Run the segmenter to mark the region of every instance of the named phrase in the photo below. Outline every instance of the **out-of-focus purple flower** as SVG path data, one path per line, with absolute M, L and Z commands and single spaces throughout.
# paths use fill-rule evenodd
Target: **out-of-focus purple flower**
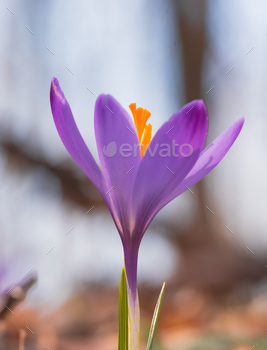
M 150 114 L 147 110 L 135 109 L 135 105 L 130 105 L 135 121 L 135 125 L 126 110 L 110 95 L 101 95 L 96 99 L 94 118 L 96 140 L 102 171 L 97 164 L 86 145 L 77 127 L 68 103 L 60 87 L 57 78 L 52 79 L 50 96 L 52 112 L 57 129 L 62 141 L 70 155 L 98 189 L 106 202 L 122 240 L 124 252 L 124 260 L 130 293 L 134 304 L 137 302 L 136 286 L 137 276 L 137 261 L 140 242 L 146 230 L 154 217 L 165 205 L 199 181 L 213 169 L 224 157 L 234 142 L 241 130 L 244 122 L 243 118 L 237 121 L 223 133 L 202 152 L 207 135 L 208 123 L 207 112 L 203 101 L 198 100 L 189 103 L 162 125 L 155 135 L 146 151 L 142 147 L 136 151 L 140 142 L 145 144 L 144 138 L 149 139 L 151 132 L 151 126 L 145 124 Z
M 14 273 L 14 269 L 17 262 L 11 260 L 9 264 L 1 260 L 0 265 L 0 320 L 7 314 L 11 312 L 18 304 L 24 300 L 30 288 L 35 284 L 37 280 L 37 276 L 35 272 L 31 272 L 30 274 L 23 278 L 17 279 L 15 283 L 13 278 L 11 277 Z M 10 281 L 13 279 L 13 282 Z

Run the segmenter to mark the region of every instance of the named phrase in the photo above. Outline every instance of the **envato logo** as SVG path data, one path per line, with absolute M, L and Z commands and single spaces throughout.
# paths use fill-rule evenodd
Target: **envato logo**
M 103 147 L 103 153 L 106 157 L 111 158 L 115 156 L 118 152 L 122 157 L 127 158 L 132 156 L 137 157 L 137 155 L 140 155 L 140 148 L 142 148 L 144 152 L 144 157 L 149 156 L 153 158 L 157 154 L 163 158 L 170 157 L 172 156 L 176 158 L 180 156 L 187 158 L 191 156 L 193 152 L 193 147 L 189 144 L 185 143 L 181 145 L 175 143 L 173 139 L 171 145 L 166 143 L 158 144 L 158 143 L 154 145 L 153 150 L 150 145 L 147 147 L 143 146 L 145 145 L 137 144 L 132 145 L 128 143 L 121 144 L 119 148 L 116 143 L 117 142 L 111 141 L 108 145 Z

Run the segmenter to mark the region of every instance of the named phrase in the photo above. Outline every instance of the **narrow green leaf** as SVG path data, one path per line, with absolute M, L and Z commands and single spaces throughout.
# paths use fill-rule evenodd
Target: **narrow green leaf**
M 151 350 L 152 348 L 153 341 L 156 327 L 160 310 L 164 293 L 165 287 L 165 282 L 164 282 L 158 299 L 154 312 L 152 320 L 148 338 L 148 342 L 147 345 L 146 350 Z
M 118 350 L 128 350 L 128 305 L 127 288 L 126 275 L 124 267 L 122 270 L 120 283 L 119 296 L 119 325 L 118 346 Z

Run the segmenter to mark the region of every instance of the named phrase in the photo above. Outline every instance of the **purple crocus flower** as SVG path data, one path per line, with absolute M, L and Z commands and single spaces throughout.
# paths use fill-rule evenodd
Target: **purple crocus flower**
M 51 106 L 55 124 L 62 141 L 70 155 L 97 188 L 106 202 L 121 238 L 124 252 L 124 260 L 128 285 L 134 307 L 137 303 L 136 285 L 137 281 L 137 262 L 139 246 L 144 234 L 155 215 L 168 203 L 194 185 L 210 172 L 224 157 L 234 142 L 241 130 L 244 122 L 243 118 L 238 120 L 223 133 L 203 151 L 208 129 L 208 121 L 207 112 L 203 101 L 196 100 L 186 105 L 161 126 L 153 138 L 147 150 L 146 147 L 149 143 L 151 134 L 151 126 L 145 124 L 151 113 L 140 108 L 136 109 L 135 104 L 130 105 L 134 117 L 135 125 L 125 109 L 110 95 L 101 95 L 96 99 L 94 118 L 96 140 L 102 172 L 86 145 L 77 127 L 69 105 L 60 87 L 57 79 L 53 78 L 51 85 Z

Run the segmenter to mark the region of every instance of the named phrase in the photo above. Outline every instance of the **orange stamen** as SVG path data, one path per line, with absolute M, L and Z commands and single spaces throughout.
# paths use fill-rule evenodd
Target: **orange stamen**
M 133 115 L 134 121 L 136 128 L 140 145 L 141 158 L 142 158 L 145 152 L 151 141 L 152 129 L 152 125 L 150 124 L 146 124 L 147 121 L 151 115 L 151 113 L 147 110 L 140 107 L 136 109 L 136 103 L 131 103 L 129 107 Z

